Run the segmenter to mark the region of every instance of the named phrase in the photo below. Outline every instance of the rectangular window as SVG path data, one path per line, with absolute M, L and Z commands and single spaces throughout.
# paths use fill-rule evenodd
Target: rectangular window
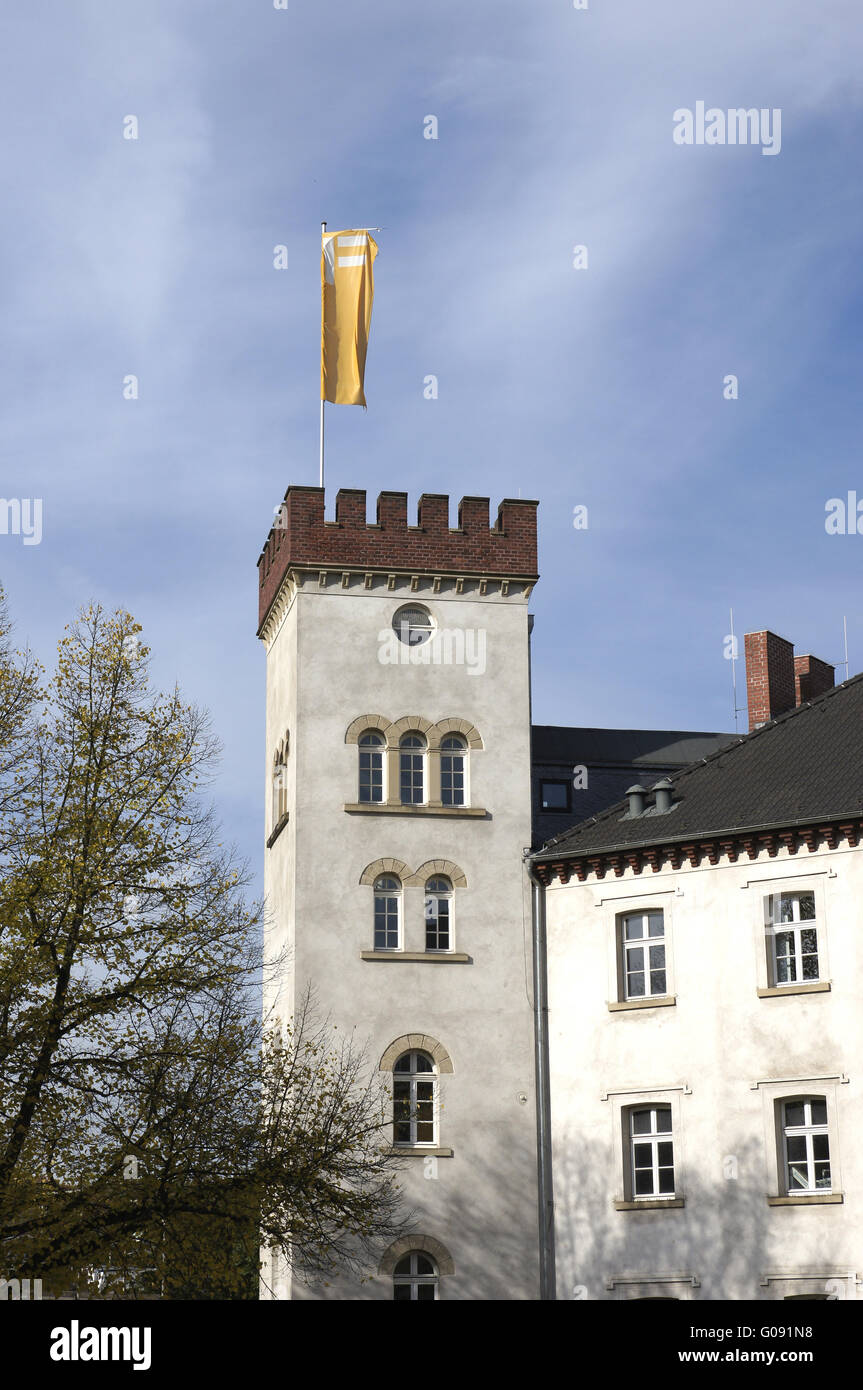
M 832 1191 L 827 1105 L 825 1097 L 805 1097 L 781 1102 L 785 1171 L 785 1191 L 788 1196 L 808 1192 L 828 1192 Z
M 403 751 L 400 754 L 400 800 L 402 804 L 422 804 L 424 799 L 424 753 L 420 751 L 415 753 Z
M 667 995 L 666 943 L 663 911 L 659 908 L 647 911 L 626 913 L 619 918 L 619 953 L 622 970 L 623 998 L 627 1000 Z
M 819 965 L 815 897 L 812 891 L 772 893 L 766 901 L 766 929 L 771 983 L 773 987 L 819 981 Z
M 631 1187 L 633 1199 L 673 1197 L 675 1190 L 671 1107 L 660 1105 L 630 1110 L 630 1135 Z
M 558 780 L 541 780 L 540 785 L 540 801 L 542 812 L 566 812 L 570 810 L 570 785 L 568 781 Z
M 399 898 L 397 894 L 388 894 L 384 892 L 376 892 L 374 900 L 374 950 L 399 950 Z
M 442 751 L 440 756 L 441 778 L 441 801 L 444 806 L 461 806 L 465 804 L 465 752 L 452 752 Z
M 425 900 L 426 951 L 448 951 L 450 947 L 450 900 L 444 896 L 428 895 Z

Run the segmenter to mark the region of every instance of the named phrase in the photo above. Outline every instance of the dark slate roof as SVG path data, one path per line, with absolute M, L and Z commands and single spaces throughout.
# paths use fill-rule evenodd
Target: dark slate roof
M 734 734 L 709 732 L 637 730 L 533 725 L 532 730 L 532 760 L 534 764 L 583 763 L 589 766 L 605 763 L 667 767 L 673 765 L 683 767 L 698 758 L 702 758 L 735 738 Z
M 545 845 L 536 857 L 541 860 L 566 858 L 636 847 L 647 847 L 727 832 L 764 830 L 863 815 L 863 675 L 858 675 L 671 776 L 674 803 L 669 813 L 658 815 L 652 806 L 641 816 L 630 819 L 626 800 L 573 827 Z

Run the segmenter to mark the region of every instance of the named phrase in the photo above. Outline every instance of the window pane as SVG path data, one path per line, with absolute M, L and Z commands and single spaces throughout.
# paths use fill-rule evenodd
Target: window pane
M 826 1100 L 822 1099 L 813 1099 L 811 1103 L 811 1123 L 817 1125 L 827 1125 L 827 1111 Z
M 627 916 L 624 921 L 625 931 L 625 939 L 630 940 L 641 939 L 644 934 L 644 923 L 642 914 Z
M 787 1157 L 790 1162 L 806 1161 L 806 1141 L 804 1136 L 789 1136 L 787 1139 Z
M 416 1257 L 416 1272 L 419 1274 L 430 1275 L 434 1275 L 434 1267 L 432 1262 L 426 1254 L 418 1253 Z
M 649 1133 L 651 1129 L 651 1113 L 647 1110 L 640 1110 L 632 1113 L 632 1134 L 639 1134 Z
M 817 954 L 804 955 L 802 965 L 802 976 L 804 981 L 818 980 L 819 976 L 818 959 Z
M 652 1195 L 654 1190 L 652 1169 L 636 1171 L 634 1189 L 635 1195 Z
M 814 1165 L 815 1171 L 815 1184 L 816 1188 L 829 1188 L 831 1184 L 830 1167 L 829 1163 L 817 1163 Z
M 649 961 L 651 970 L 665 969 L 665 949 L 664 945 L 656 945 L 649 948 Z
M 435 1284 L 419 1284 L 417 1287 L 417 1301 L 435 1301 Z
M 827 1134 L 814 1134 L 812 1138 L 813 1157 L 817 1160 L 825 1160 L 829 1159 L 829 1140 Z
M 657 1155 L 659 1166 L 671 1166 L 673 1163 L 673 1144 L 669 1141 L 665 1141 L 657 1143 Z
M 644 969 L 644 948 L 640 946 L 627 947 L 626 954 L 627 968 L 631 971 L 639 971 Z
M 411 1256 L 409 1254 L 402 1257 L 395 1266 L 394 1271 L 394 1275 L 409 1275 L 411 1272 Z
M 667 993 L 666 976 L 665 971 L 652 971 L 650 976 L 651 988 L 651 995 L 663 996 Z
M 393 1301 L 411 1301 L 411 1288 L 410 1284 L 402 1284 L 396 1283 L 393 1289 Z
M 674 1174 L 672 1168 L 660 1168 L 659 1173 L 659 1192 L 662 1194 L 669 1194 L 674 1192 Z
M 627 998 L 639 998 L 645 996 L 645 977 L 643 972 L 632 972 L 627 975 Z
M 648 1168 L 652 1168 L 652 1158 L 653 1150 L 651 1144 L 644 1144 L 638 1143 L 633 1146 L 634 1165 L 637 1169 Z
M 425 1121 L 418 1121 L 416 1126 L 417 1132 L 417 1143 L 432 1143 L 434 1138 L 433 1126 L 433 1122 Z
M 802 1102 L 789 1102 L 785 1104 L 785 1123 L 786 1127 L 796 1127 L 804 1124 L 804 1106 Z
M 660 936 L 664 935 L 663 912 L 653 911 L 648 914 L 648 934 L 651 936 Z
M 416 1063 L 415 1070 L 418 1072 L 433 1072 L 434 1068 L 431 1059 L 424 1054 L 416 1054 Z
M 656 1111 L 656 1130 L 660 1133 L 670 1133 L 672 1128 L 671 1123 L 671 1111 L 669 1107 L 665 1107 Z
M 799 914 L 800 920 L 815 920 L 815 911 L 814 894 L 799 894 Z
M 806 1168 L 789 1165 L 788 1171 L 789 1173 L 788 1185 L 790 1190 L 808 1189 L 808 1176 Z
M 542 781 L 540 785 L 540 795 L 542 810 L 568 810 L 568 793 L 569 783 L 563 782 Z

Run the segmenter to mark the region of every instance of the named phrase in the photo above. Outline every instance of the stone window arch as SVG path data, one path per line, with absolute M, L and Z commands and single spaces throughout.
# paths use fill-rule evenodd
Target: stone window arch
M 378 730 L 385 735 L 391 721 L 386 716 L 369 713 L 361 716 L 351 722 L 346 731 L 345 738 L 345 743 L 349 745 L 358 743 L 361 735 L 370 730 Z
M 439 1074 L 451 1074 L 454 1070 L 452 1061 L 445 1047 L 436 1038 L 418 1033 L 404 1035 L 392 1041 L 381 1058 L 379 1065 L 381 1071 L 391 1072 L 397 1060 L 406 1052 L 421 1051 L 430 1055 L 435 1064 Z
M 458 734 L 464 737 L 470 749 L 476 751 L 482 750 L 484 746 L 481 736 L 475 726 L 468 720 L 457 717 L 447 717 L 437 722 L 434 726 L 436 737 L 435 744 L 439 744 L 440 740 L 447 734 Z M 430 737 L 430 745 L 432 741 Z
M 391 1278 L 398 1263 L 404 1256 L 416 1252 L 427 1253 L 434 1261 L 440 1275 L 455 1275 L 454 1261 L 448 1249 L 436 1238 L 423 1234 L 404 1235 L 390 1245 L 383 1255 L 378 1268 L 379 1274 Z
M 455 863 L 444 858 L 437 858 L 426 861 L 420 865 L 415 872 L 403 880 L 409 886 L 424 886 L 428 878 L 438 875 L 448 877 L 452 882 L 454 888 L 467 888 L 467 880 L 463 870 Z
M 393 875 L 397 877 L 404 883 L 413 882 L 408 865 L 402 861 L 391 857 L 385 857 L 372 862 L 363 870 L 359 881 L 362 886 L 373 886 L 376 879 L 382 875 Z

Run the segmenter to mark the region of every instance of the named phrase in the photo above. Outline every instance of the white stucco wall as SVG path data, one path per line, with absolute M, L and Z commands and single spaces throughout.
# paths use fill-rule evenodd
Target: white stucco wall
M 654 874 L 650 871 L 551 885 L 547 891 L 552 1119 L 558 1298 L 614 1299 L 660 1295 L 697 1299 L 772 1299 L 826 1291 L 839 1298 L 860 1296 L 849 1271 L 863 1279 L 863 1165 L 858 1138 L 863 1122 L 859 1070 L 863 1046 L 863 849 L 768 854 Z M 827 1096 L 834 1184 L 844 1192 L 842 1203 L 771 1207 L 766 1197 L 778 1194 L 774 1101 L 784 1094 Z M 621 1106 L 654 1100 L 673 1105 L 676 1185 L 685 1198 L 683 1209 L 620 1211 L 612 1203 L 624 1198 Z M 768 987 L 762 898 L 780 888 L 815 891 L 822 979 L 830 980 L 830 991 L 759 998 L 756 990 Z M 615 914 L 649 907 L 663 907 L 670 932 L 673 1006 L 609 1012 L 617 996 Z M 657 1283 L 658 1276 L 678 1276 L 679 1282 Z

